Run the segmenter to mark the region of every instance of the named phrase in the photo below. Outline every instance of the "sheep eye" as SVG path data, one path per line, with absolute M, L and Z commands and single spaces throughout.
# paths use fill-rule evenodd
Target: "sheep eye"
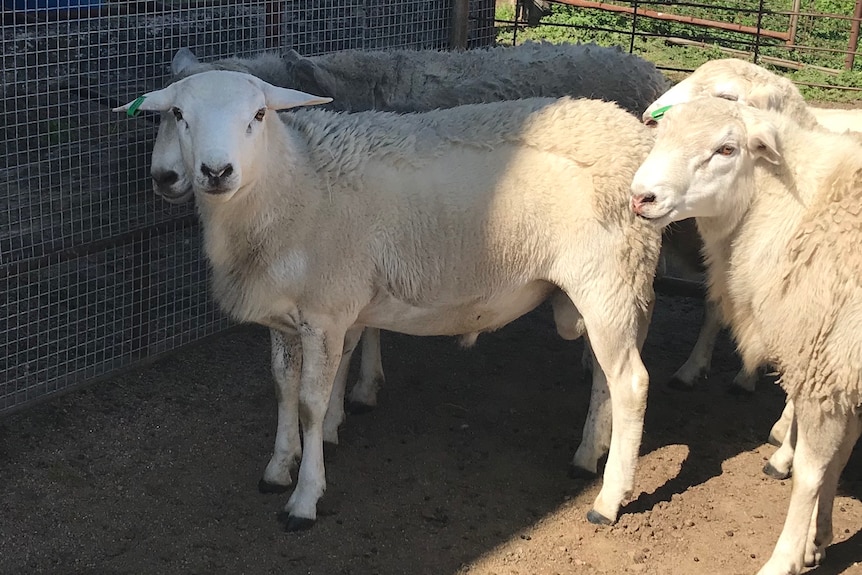
M 715 152 L 718 154 L 724 156 L 728 156 L 732 155 L 735 151 L 734 147 L 730 145 L 723 145 Z
M 738 96 L 733 94 L 723 93 L 719 93 L 721 94 L 717 94 L 717 97 L 723 99 L 731 101 L 738 101 Z
M 255 120 L 259 122 L 263 120 L 266 112 L 266 108 L 260 108 L 256 113 L 254 117 Z
M 177 121 L 179 121 L 183 120 L 183 115 L 180 109 L 176 107 L 171 107 L 171 111 Z

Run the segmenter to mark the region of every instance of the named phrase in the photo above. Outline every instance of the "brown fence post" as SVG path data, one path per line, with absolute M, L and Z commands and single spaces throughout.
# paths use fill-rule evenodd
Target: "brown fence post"
M 848 51 L 845 58 L 845 69 L 852 70 L 855 63 L 855 56 L 858 46 L 858 42 L 860 27 L 860 18 L 862 18 L 862 0 L 856 0 L 853 16 L 849 41 L 848 46 Z
M 469 0 L 454 0 L 450 37 L 450 49 L 457 50 L 463 50 L 467 49 L 468 31 L 469 7 Z
M 791 46 L 795 44 L 795 39 L 797 31 L 799 17 L 799 13 L 801 8 L 801 0 L 793 0 L 793 3 L 791 11 L 789 25 L 787 45 Z

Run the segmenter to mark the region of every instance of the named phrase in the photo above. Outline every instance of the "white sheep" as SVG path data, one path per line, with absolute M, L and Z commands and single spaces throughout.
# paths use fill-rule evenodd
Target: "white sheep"
M 275 478 L 277 484 L 289 485 L 290 462 L 302 452 L 297 484 L 285 508 L 287 529 L 308 528 L 316 519 L 316 502 L 324 491 L 323 420 L 343 349 L 351 349 L 364 325 L 417 335 L 474 335 L 505 325 L 552 295 L 558 330 L 564 337 L 576 337 L 586 329 L 596 358 L 590 412 L 612 417 L 612 426 L 599 427 L 580 444 L 572 464 L 594 472 L 599 457 L 608 452 L 603 485 L 588 518 L 595 522 L 614 522 L 622 502 L 632 493 L 649 378 L 640 358 L 653 300 L 652 282 L 660 247 L 660 231 L 635 216 L 628 207 L 630 178 L 652 145 L 652 131 L 614 104 L 593 100 L 535 99 L 474 105 L 403 116 L 387 112 L 339 113 L 307 109 L 279 116 L 271 111 L 327 101 L 301 92 L 275 87 L 245 73 L 211 71 L 193 75 L 136 100 L 141 110 L 169 111 L 176 127 L 204 233 L 204 249 L 213 271 L 213 293 L 223 310 L 236 320 L 261 323 L 281 333 L 285 349 L 276 372 L 282 396 L 299 404 L 303 441 L 272 457 L 288 459 L 271 467 L 288 476 Z
M 642 118 L 648 124 L 655 123 L 654 113 L 668 106 L 708 96 L 739 102 L 756 108 L 779 111 L 793 119 L 802 126 L 813 129 L 828 129 L 838 132 L 858 129 L 859 125 L 854 122 L 853 110 L 834 111 L 808 106 L 793 82 L 753 63 L 733 58 L 726 58 L 706 62 L 647 107 Z M 703 327 L 688 361 L 675 375 L 674 379 L 686 383 L 690 374 L 708 374 L 715 339 L 721 327 L 715 304 L 707 303 Z M 789 477 L 794 445 L 783 441 L 790 432 L 790 424 L 793 418 L 793 404 L 790 400 L 769 433 L 769 442 L 782 447 L 770 459 L 763 471 L 777 479 Z M 733 380 L 734 386 L 753 392 L 757 379 L 757 371 L 743 368 Z
M 374 109 L 407 112 L 425 111 L 468 103 L 477 103 L 537 96 L 557 97 L 566 95 L 615 101 L 630 112 L 638 115 L 667 88 L 667 81 L 652 63 L 618 49 L 588 44 L 528 43 L 514 47 L 500 47 L 459 52 L 403 50 L 371 51 L 344 51 L 305 59 L 292 50 L 282 58 L 271 53 L 248 58 L 231 58 L 202 64 L 189 49 L 180 49 L 172 59 L 171 70 L 176 79 L 211 70 L 230 70 L 250 73 L 271 84 L 337 98 L 329 106 L 336 110 L 359 111 Z M 166 115 L 160 125 L 152 155 L 151 171 L 154 191 L 175 204 L 186 201 L 192 196 L 190 181 L 185 172 L 174 122 Z M 375 407 L 380 384 L 385 380 L 380 355 L 380 336 L 378 330 L 370 328 L 362 335 L 362 359 L 359 379 L 350 391 L 347 404 L 353 413 Z M 344 417 L 344 400 L 347 372 L 346 368 L 339 372 L 324 426 L 326 442 L 338 443 L 337 429 Z M 288 416 L 283 405 L 279 405 L 279 421 L 276 444 L 287 444 L 286 431 L 297 418 Z M 282 490 L 284 486 L 260 483 L 262 491 Z M 272 340 L 277 347 L 278 335 L 273 333 Z
M 832 538 L 832 509 L 839 476 L 862 429 L 862 340 L 859 323 L 862 316 L 862 257 L 862 145 L 852 136 L 799 126 L 790 116 L 716 98 L 704 98 L 671 107 L 659 122 L 655 146 L 632 180 L 632 205 L 635 212 L 658 227 L 683 218 L 695 217 L 704 242 L 711 297 L 718 301 L 736 339 L 745 364 L 751 368 L 766 363 L 776 366 L 781 374 L 781 384 L 794 404 L 796 443 L 792 461 L 794 476 L 788 515 L 774 551 L 759 575 L 799 574 L 804 566 L 820 563 Z

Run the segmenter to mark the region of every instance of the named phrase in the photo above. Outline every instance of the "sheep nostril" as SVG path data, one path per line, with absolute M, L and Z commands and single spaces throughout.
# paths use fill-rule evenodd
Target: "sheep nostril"
M 212 168 L 202 163 L 200 169 L 201 173 L 207 178 L 217 180 L 223 177 L 230 176 L 233 172 L 232 164 L 228 164 L 218 169 Z
M 644 125 L 648 127 L 656 127 L 659 123 L 654 119 L 650 117 L 648 117 L 643 120 Z
M 653 194 L 645 194 L 641 196 L 640 195 L 639 202 L 642 204 L 654 203 L 656 200 L 656 196 Z

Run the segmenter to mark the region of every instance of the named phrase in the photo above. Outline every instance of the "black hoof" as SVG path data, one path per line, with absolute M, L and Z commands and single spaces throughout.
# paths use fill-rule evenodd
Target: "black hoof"
M 768 443 L 776 447 L 780 447 L 782 445 L 782 441 L 774 435 L 770 434 L 767 440 Z
M 763 472 L 770 477 L 779 480 L 784 480 L 790 478 L 791 472 L 784 473 L 775 468 L 771 463 L 767 463 L 763 468 Z
M 687 391 L 691 391 L 695 388 L 694 384 L 689 384 L 678 378 L 674 377 L 669 380 L 667 385 L 672 389 L 677 390 Z
M 285 531 L 290 532 L 304 531 L 310 529 L 315 525 L 316 521 L 315 519 L 291 516 L 285 512 L 281 512 L 279 515 L 279 520 L 284 526 Z M 282 515 L 286 516 L 286 519 L 282 519 Z
M 587 519 L 590 523 L 598 525 L 612 525 L 613 521 L 607 518 L 601 514 L 592 509 L 587 513 Z
M 746 397 L 754 395 L 754 390 L 750 390 L 734 385 L 729 385 L 726 389 L 727 393 L 731 395 L 738 396 L 744 396 Z
M 345 409 L 349 414 L 353 415 L 357 415 L 372 412 L 375 408 L 375 406 L 359 402 L 351 401 L 347 401 L 345 404 Z
M 282 493 L 286 492 L 290 488 L 287 486 L 266 482 L 264 479 L 260 479 L 258 485 L 258 489 L 260 493 L 268 494 L 269 493 Z
M 580 479 L 591 480 L 597 477 L 596 473 L 578 466 L 574 465 L 569 466 L 568 474 L 569 478 L 574 479 Z

